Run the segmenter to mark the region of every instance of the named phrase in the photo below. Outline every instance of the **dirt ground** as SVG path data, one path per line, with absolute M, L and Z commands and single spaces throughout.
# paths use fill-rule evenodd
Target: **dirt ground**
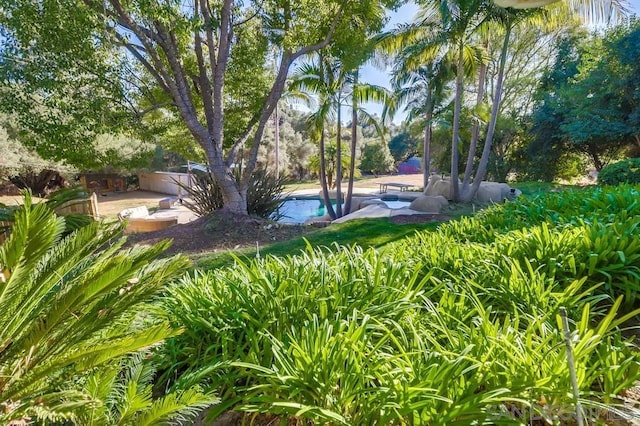
M 406 184 L 413 185 L 415 190 L 419 189 L 423 187 L 423 174 L 411 174 L 409 175 L 387 175 L 364 180 L 356 182 L 355 185 L 356 187 L 365 188 L 378 188 L 380 183 L 389 183 L 389 182 Z
M 187 255 L 209 252 L 232 250 L 247 247 L 255 247 L 257 242 L 262 246 L 280 241 L 285 241 L 315 230 L 313 227 L 300 225 L 279 225 L 258 218 L 233 216 L 222 214 L 217 212 L 209 217 L 202 217 L 188 223 L 175 225 L 165 229 L 148 233 L 132 234 L 128 236 L 129 243 L 150 245 L 166 239 L 172 239 L 174 244 L 164 253 L 168 255 L 180 253 Z
M 129 208 L 141 206 L 145 206 L 149 209 L 153 209 L 158 208 L 158 201 L 164 198 L 170 197 L 169 195 L 144 191 L 131 191 L 129 192 L 109 193 L 98 195 L 98 209 L 101 217 L 110 218 L 116 218 L 118 213 L 123 210 Z
M 108 218 L 116 218 L 119 212 L 127 208 L 142 206 L 149 208 L 157 208 L 159 200 L 168 197 L 168 195 L 144 191 L 133 191 L 129 192 L 109 193 L 98 195 L 98 207 L 100 216 Z M 22 203 L 22 197 L 17 194 L 12 196 L 0 196 L 0 204 L 13 205 L 17 205 Z M 41 199 L 34 197 L 35 202 Z

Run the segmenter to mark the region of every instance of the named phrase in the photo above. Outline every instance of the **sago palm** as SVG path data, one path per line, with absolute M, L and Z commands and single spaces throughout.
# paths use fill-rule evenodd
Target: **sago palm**
M 178 333 L 165 322 L 152 322 L 144 314 L 143 304 L 161 289 L 164 284 L 188 265 L 188 260 L 182 257 L 154 260 L 168 245 L 168 241 L 149 247 L 122 248 L 125 239 L 116 238 L 123 228 L 119 225 L 104 225 L 94 222 L 64 237 L 65 219 L 57 216 L 46 203 L 32 204 L 31 194 L 25 193 L 23 206 L 14 212 L 14 221 L 9 238 L 0 248 L 0 375 L 0 423 L 5 424 L 13 420 L 34 417 L 54 419 L 71 418 L 84 406 L 95 402 L 89 395 L 62 385 L 70 379 L 120 357 L 158 343 L 167 337 Z
M 189 418 L 193 418 L 198 412 L 212 403 L 212 397 L 201 392 L 199 386 L 190 386 L 183 389 L 168 392 L 161 397 L 153 398 L 153 381 L 156 376 L 156 367 L 147 354 L 143 352 L 96 370 L 81 381 L 81 386 L 77 386 L 78 390 L 90 396 L 95 401 L 77 414 L 76 422 L 84 426 L 101 426 L 105 425 L 136 426 L 164 424 L 169 420 L 187 422 Z

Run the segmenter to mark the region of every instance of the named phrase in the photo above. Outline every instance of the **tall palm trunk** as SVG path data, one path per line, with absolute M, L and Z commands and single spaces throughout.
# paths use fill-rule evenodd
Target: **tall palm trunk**
M 347 215 L 351 212 L 351 206 L 353 194 L 355 167 L 356 156 L 357 134 L 358 103 L 356 89 L 358 82 L 359 73 L 357 69 L 354 73 L 353 87 L 352 92 L 352 111 L 351 128 L 350 165 L 348 187 L 345 203 L 344 214 Z
M 430 149 L 432 130 L 433 102 L 433 95 L 430 83 L 427 91 L 427 95 L 425 113 L 425 119 L 426 123 L 424 135 L 423 146 L 423 188 L 425 192 L 429 182 L 430 174 Z
M 325 149 L 325 136 L 324 127 L 322 127 L 319 145 L 320 169 L 320 181 L 322 189 L 323 197 L 324 202 L 326 207 L 326 212 L 328 213 L 332 220 L 336 219 L 336 213 L 334 210 L 332 205 L 327 182 L 326 168 Z
M 472 131 L 472 137 L 469 149 L 463 182 L 462 193 L 466 192 L 470 183 L 473 172 L 474 161 L 478 143 L 480 126 L 479 120 L 476 119 Z M 478 92 L 476 102 L 477 109 L 481 106 L 484 96 L 486 80 L 487 65 L 483 62 L 480 67 L 478 79 Z M 485 48 L 487 45 L 485 42 Z
M 508 24 L 505 34 L 502 49 L 500 62 L 492 108 L 491 115 L 481 159 L 477 169 L 473 184 L 470 189 L 463 194 L 463 201 L 468 202 L 474 198 L 481 183 L 485 176 L 487 169 L 490 153 L 491 155 L 492 142 L 494 135 L 501 102 L 505 66 L 506 64 L 509 42 L 512 29 L 512 24 Z
M 459 53 L 457 67 L 456 88 L 456 92 L 454 104 L 454 111 L 451 152 L 451 171 L 450 194 L 451 199 L 455 201 L 459 201 L 459 185 L 458 178 L 459 172 L 458 168 L 459 154 L 458 145 L 460 126 L 461 107 L 463 100 L 464 59 L 464 53 L 463 49 L 464 45 L 462 38 L 459 45 Z
M 336 213 L 337 217 L 342 217 L 342 192 L 341 188 L 342 176 L 342 159 L 341 148 L 342 144 L 341 139 L 341 91 L 338 92 L 337 116 L 337 120 L 336 161 Z

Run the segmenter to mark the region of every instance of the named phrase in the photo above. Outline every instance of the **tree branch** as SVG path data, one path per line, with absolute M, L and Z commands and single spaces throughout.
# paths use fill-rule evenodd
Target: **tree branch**
M 224 0 L 221 11 L 220 30 L 218 49 L 216 61 L 213 65 L 213 80 L 212 84 L 213 108 L 212 116 L 207 118 L 211 121 L 212 132 L 210 133 L 214 144 L 222 152 L 224 130 L 223 126 L 224 104 L 223 94 L 225 75 L 229 59 L 231 46 L 232 30 L 231 26 L 232 0 Z
M 226 161 L 230 166 L 235 160 L 235 157 L 240 148 L 245 144 L 259 119 L 259 115 L 254 115 L 248 124 L 245 130 L 231 148 L 228 153 Z
M 151 58 L 152 63 L 146 62 L 165 83 L 163 89 L 174 101 L 189 130 L 206 151 L 207 147 L 208 133 L 199 121 L 189 94 L 184 77 L 179 66 L 176 67 L 177 57 L 163 36 L 155 33 L 150 29 L 143 28 L 136 23 L 118 0 L 109 0 L 115 11 L 119 24 L 133 32 L 143 45 L 145 53 Z M 172 69 L 174 80 L 164 64 L 154 46 L 154 41 L 161 47 Z M 156 24 L 156 30 L 162 30 L 162 25 Z
M 169 92 L 170 90 L 163 77 L 144 57 L 139 51 L 140 47 L 129 43 L 127 39 L 116 31 L 114 31 L 116 37 L 122 44 L 144 67 L 152 76 L 165 92 Z
M 344 11 L 344 7 L 347 2 L 348 1 L 344 1 L 341 5 L 332 22 L 328 33 L 325 39 L 313 45 L 302 47 L 292 54 L 292 62 L 299 57 L 324 48 L 329 45 Z
M 212 98 L 212 90 L 209 78 L 205 64 L 202 46 L 202 39 L 200 35 L 200 31 L 197 27 L 194 32 L 194 47 L 196 55 L 199 73 L 198 79 L 202 92 L 201 97 L 203 102 L 205 117 L 207 124 L 207 128 L 210 135 L 213 131 L 212 120 L 214 113 Z M 198 0 L 194 0 L 195 13 L 198 14 Z

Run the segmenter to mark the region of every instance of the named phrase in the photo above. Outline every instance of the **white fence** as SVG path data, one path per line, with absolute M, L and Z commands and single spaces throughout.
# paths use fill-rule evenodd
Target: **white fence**
M 181 191 L 176 181 L 184 185 L 192 186 L 191 175 L 187 173 L 161 172 L 147 172 L 139 174 L 139 186 L 141 190 L 143 190 L 155 192 L 172 195 L 183 195 L 184 191 Z

